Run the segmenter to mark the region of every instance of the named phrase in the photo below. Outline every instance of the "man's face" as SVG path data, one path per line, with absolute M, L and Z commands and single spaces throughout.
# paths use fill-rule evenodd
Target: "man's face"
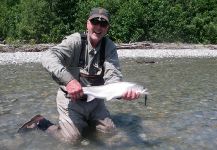
M 108 32 L 109 26 L 108 22 L 105 19 L 101 18 L 94 18 L 87 21 L 87 28 L 91 43 L 94 45 L 92 46 L 96 46 L 100 40 L 104 37 L 104 35 Z

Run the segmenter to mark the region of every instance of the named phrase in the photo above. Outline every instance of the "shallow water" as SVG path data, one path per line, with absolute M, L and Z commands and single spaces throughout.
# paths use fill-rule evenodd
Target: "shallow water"
M 211 149 L 216 149 L 217 145 L 217 78 L 216 74 L 217 62 L 216 58 L 192 59 L 183 58 L 177 59 L 158 59 L 149 60 L 141 59 L 134 59 L 122 60 L 121 63 L 125 81 L 134 81 L 145 85 L 149 90 L 150 94 L 148 98 L 147 106 L 145 106 L 143 97 L 134 102 L 116 101 L 110 101 L 106 103 L 111 113 L 113 119 L 119 131 L 116 137 L 106 137 L 103 139 L 90 139 L 82 141 L 81 145 L 74 146 L 62 143 L 39 131 L 32 132 L 28 134 L 22 135 L 16 134 L 18 127 L 29 118 L 36 114 L 42 114 L 55 123 L 58 121 L 58 115 L 56 109 L 55 98 L 58 87 L 45 70 L 38 64 L 6 65 L 0 65 L 0 149 L 23 149 L 27 150 L 31 149 L 35 150 L 42 149 L 44 150 L 49 149 L 79 149 L 83 150 L 96 149 L 146 149 Z M 152 63 L 146 63 L 147 60 Z

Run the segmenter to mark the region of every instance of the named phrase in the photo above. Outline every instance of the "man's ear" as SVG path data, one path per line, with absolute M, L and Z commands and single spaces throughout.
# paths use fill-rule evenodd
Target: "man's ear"
M 88 19 L 86 22 L 86 28 L 87 30 L 89 23 L 90 25 L 90 21 Z
M 110 29 L 110 25 L 108 25 L 107 27 L 107 31 L 108 33 Z

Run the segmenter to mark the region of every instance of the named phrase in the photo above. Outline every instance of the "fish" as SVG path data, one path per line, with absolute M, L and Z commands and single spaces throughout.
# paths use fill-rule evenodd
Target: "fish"
M 104 85 L 96 86 L 92 86 L 82 87 L 83 92 L 86 96 L 87 94 L 87 102 L 89 102 L 95 99 L 96 98 L 104 99 L 108 101 L 113 99 L 117 99 L 122 97 L 122 96 L 126 91 L 132 89 L 130 90 L 137 91 L 135 92 L 142 94 L 140 95 L 145 95 L 145 103 L 146 105 L 147 96 L 148 92 L 146 87 L 145 89 L 143 86 L 133 82 L 114 82 L 116 83 L 112 83 Z

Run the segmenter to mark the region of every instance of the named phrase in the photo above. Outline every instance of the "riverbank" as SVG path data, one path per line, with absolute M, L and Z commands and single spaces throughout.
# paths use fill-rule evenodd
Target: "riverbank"
M 177 58 L 184 57 L 191 58 L 195 57 L 204 58 L 217 57 L 217 45 L 188 44 L 174 43 L 155 43 L 141 42 L 141 43 L 119 44 L 117 46 L 118 50 L 118 54 L 121 59 L 124 58 Z M 10 46 L 6 45 L 0 46 L 0 64 L 10 64 L 31 63 L 40 63 L 41 59 L 41 58 L 45 52 L 48 48 L 54 46 L 54 44 L 40 44 L 36 45 L 23 45 L 18 47 Z
M 204 49 L 217 50 L 217 45 L 207 44 L 208 45 L 200 44 L 196 44 L 178 43 L 161 43 L 143 42 L 137 42 L 133 43 L 122 43 L 116 44 L 118 50 L 127 49 L 167 49 Z M 1 53 L 10 52 L 8 53 L 17 52 L 40 52 L 45 51 L 49 48 L 54 46 L 57 44 L 34 44 L 36 45 L 25 44 L 21 45 L 21 44 L 10 45 L 6 44 L 0 44 L 0 51 Z

